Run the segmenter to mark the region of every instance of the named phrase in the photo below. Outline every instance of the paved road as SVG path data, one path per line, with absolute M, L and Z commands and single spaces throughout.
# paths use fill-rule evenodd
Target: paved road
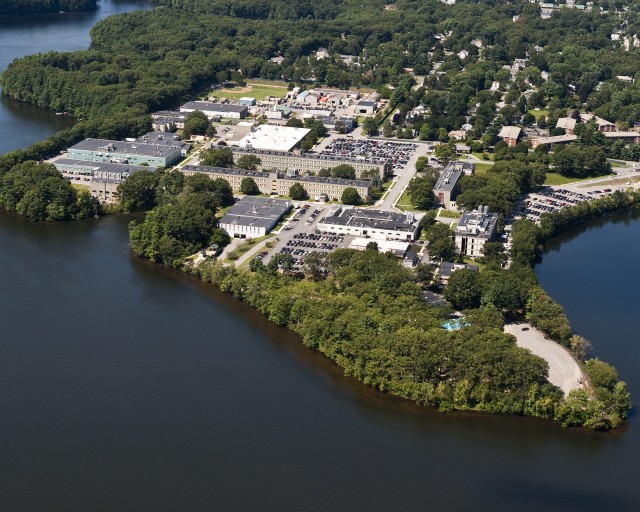
M 568 351 L 563 347 L 554 341 L 549 339 L 545 339 L 543 333 L 527 323 L 505 324 L 504 331 L 516 337 L 518 346 L 528 349 L 534 354 L 546 360 L 549 365 L 549 370 L 548 381 L 564 390 L 566 396 L 571 390 L 581 388 L 584 381 L 585 377 L 580 367 Z M 523 331 L 522 328 L 528 328 L 528 331 Z

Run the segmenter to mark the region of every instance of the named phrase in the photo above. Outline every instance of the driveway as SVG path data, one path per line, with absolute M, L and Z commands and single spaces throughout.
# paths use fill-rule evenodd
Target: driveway
M 547 361 L 549 365 L 549 373 L 548 378 L 549 382 L 561 388 L 566 395 L 572 390 L 582 388 L 585 377 L 580 367 L 569 351 L 551 339 L 545 339 L 544 334 L 529 324 L 525 323 L 505 324 L 504 331 L 515 336 L 519 347 L 526 348 L 531 352 Z M 528 331 L 522 331 L 525 327 Z

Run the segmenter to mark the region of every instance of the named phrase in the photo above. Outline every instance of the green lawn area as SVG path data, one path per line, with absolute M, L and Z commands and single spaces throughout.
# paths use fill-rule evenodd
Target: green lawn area
M 418 209 L 413 206 L 412 205 L 409 196 L 408 192 L 405 189 L 405 191 L 399 200 L 396 205 L 398 209 L 404 210 L 415 211 L 419 211 Z
M 492 164 L 482 163 L 475 163 L 475 170 L 476 174 L 481 174 L 485 173 L 488 169 L 492 167 Z
M 459 219 L 462 215 L 462 213 L 458 212 L 450 211 L 443 208 L 442 207 L 439 211 L 439 216 L 442 217 L 446 218 Z
M 473 152 L 472 155 L 481 160 L 494 160 L 494 156 L 492 153 L 482 152 Z
M 237 100 L 243 97 L 252 97 L 259 101 L 269 96 L 283 97 L 287 92 L 287 86 L 275 85 L 273 82 L 269 83 L 257 83 L 253 81 L 247 84 L 251 87 L 251 91 L 239 92 L 229 92 L 218 90 L 211 91 L 206 95 L 213 96 L 219 99 L 224 99 Z
M 615 161 L 610 161 L 612 168 L 623 168 L 627 167 L 627 165 L 623 163 Z
M 536 110 L 532 109 L 527 112 L 531 114 L 536 118 L 536 122 L 537 122 L 540 116 L 544 115 L 546 119 L 547 116 L 548 118 L 548 110 L 540 109 L 542 110 Z
M 234 261 L 238 259 L 257 244 L 264 239 L 273 236 L 269 234 L 264 237 L 249 239 L 241 245 L 232 250 L 227 256 L 228 261 Z
M 564 185 L 569 183 L 573 183 L 593 179 L 592 177 L 584 178 L 566 177 L 559 174 L 551 172 L 547 172 L 545 181 L 543 185 Z

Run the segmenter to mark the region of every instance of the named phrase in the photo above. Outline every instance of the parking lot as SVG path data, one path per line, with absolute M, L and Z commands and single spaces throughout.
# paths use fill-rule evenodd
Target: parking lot
M 582 202 L 592 200 L 603 197 L 612 193 L 612 189 L 598 189 L 584 193 L 563 189 L 555 189 L 548 187 L 544 189 L 524 196 L 515 204 L 515 216 L 518 218 L 525 218 L 534 221 L 539 221 L 540 217 L 543 213 L 547 213 L 556 212 L 564 208 L 576 205 Z
M 403 166 L 408 163 L 412 155 L 418 146 L 416 143 L 407 143 L 379 140 L 348 138 L 335 138 L 319 152 L 322 154 L 344 157 L 356 157 L 360 156 L 369 159 L 379 159 L 390 160 L 394 166 Z

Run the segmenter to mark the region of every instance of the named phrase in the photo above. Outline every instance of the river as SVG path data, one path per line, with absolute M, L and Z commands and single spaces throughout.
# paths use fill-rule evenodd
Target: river
M 13 215 L 0 214 L 0 506 L 2 512 L 348 511 L 509 511 L 635 511 L 640 509 L 637 463 L 640 458 L 640 429 L 634 416 L 622 430 L 606 434 L 563 428 L 553 422 L 526 418 L 464 413 L 446 415 L 377 393 L 342 375 L 339 369 L 324 357 L 303 347 L 296 336 L 271 324 L 250 308 L 179 272 L 165 270 L 129 256 L 125 216 L 62 224 L 30 224 Z M 619 214 L 553 241 L 537 270 L 544 288 L 564 305 L 576 329 L 594 342 L 594 354 L 613 363 L 627 381 L 636 403 L 640 400 L 639 352 L 636 333 L 638 273 L 636 266 L 640 220 Z M 20 145 L 13 130 L 2 143 Z M 29 43 L 32 31 L 26 27 L 20 34 Z

